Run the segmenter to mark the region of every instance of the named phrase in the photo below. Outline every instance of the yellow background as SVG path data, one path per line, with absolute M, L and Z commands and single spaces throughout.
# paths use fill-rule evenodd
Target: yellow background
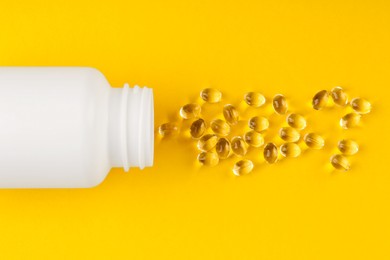
M 155 167 L 141 171 L 135 169 L 127 174 L 118 169 L 111 172 L 104 183 L 96 188 L 79 190 L 0 190 L 0 259 L 390 259 L 390 173 L 388 169 L 389 123 L 390 5 L 389 1 L 335 1 L 174 1 L 94 1 L 90 0 L 68 1 L 20 1 L 0 0 L 0 65 L 63 65 L 92 66 L 101 70 L 113 86 L 120 86 L 126 82 L 154 87 L 157 124 L 176 119 L 180 105 L 198 100 L 199 91 L 205 87 L 214 86 L 224 92 L 224 103 L 230 102 L 244 109 L 240 101 L 247 90 L 261 91 L 268 99 L 278 93 L 284 93 L 289 100 L 290 110 L 304 113 L 308 118 L 309 128 L 326 136 L 327 146 L 323 151 L 305 151 L 301 158 L 284 160 L 272 167 L 261 161 L 261 149 L 251 150 L 249 154 L 255 160 L 255 172 L 240 179 L 232 175 L 231 168 L 236 159 L 231 159 L 214 168 L 202 168 L 195 163 L 196 153 L 193 143 L 181 136 L 172 140 L 156 140 Z M 338 118 L 348 110 L 332 107 L 320 112 L 314 112 L 307 107 L 315 91 L 329 89 L 337 85 L 345 86 L 351 97 L 362 96 L 372 101 L 374 111 L 363 118 L 363 128 L 343 132 L 338 126 Z M 353 168 L 347 173 L 334 172 L 329 169 L 329 158 L 338 140 L 344 137 L 354 138 L 362 145 L 359 153 L 351 159 Z M 271 116 L 271 123 L 283 125 L 284 117 Z

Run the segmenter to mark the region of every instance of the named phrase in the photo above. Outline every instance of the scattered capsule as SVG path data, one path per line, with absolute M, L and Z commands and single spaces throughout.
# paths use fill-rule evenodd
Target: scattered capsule
M 346 139 L 345 139 L 338 142 L 338 148 L 340 151 L 341 152 L 346 155 L 353 155 L 357 153 L 359 149 L 359 147 L 358 143 L 352 140 Z
M 343 117 L 340 120 L 340 126 L 345 129 L 353 128 L 359 126 L 361 118 L 361 115 L 357 113 L 353 112 L 348 114 L 347 114 Z
M 205 132 L 207 128 L 205 121 L 201 118 L 199 118 L 192 123 L 190 127 L 190 133 L 193 138 L 200 138 Z
M 219 162 L 219 158 L 217 154 L 218 153 L 212 152 L 201 152 L 198 156 L 198 158 L 197 158 L 200 163 L 207 166 L 214 166 L 218 164 Z
M 348 171 L 350 168 L 350 163 L 348 159 L 348 158 L 343 155 L 339 154 L 335 155 L 333 155 L 330 160 L 332 165 L 335 169 L 346 171 Z
M 264 157 L 264 158 L 268 163 L 272 164 L 276 162 L 278 158 L 278 150 L 277 146 L 273 143 L 269 143 L 265 145 L 263 153 Z
M 348 97 L 344 90 L 340 87 L 336 87 L 331 90 L 331 96 L 333 100 L 334 103 L 340 106 L 344 106 L 347 105 L 348 101 Z
M 179 127 L 174 123 L 165 123 L 161 125 L 160 124 L 159 130 L 158 128 L 159 134 L 163 137 L 167 137 L 172 136 L 177 134 L 179 130 Z
M 301 150 L 299 146 L 295 143 L 285 143 L 281 145 L 280 149 L 280 153 L 285 157 L 297 157 L 301 154 Z
M 220 102 L 222 97 L 222 93 L 218 90 L 213 88 L 207 88 L 203 90 L 202 90 L 200 94 L 201 98 L 205 101 L 209 103 L 216 103 Z
M 316 149 L 321 149 L 323 148 L 325 144 L 325 140 L 324 139 L 321 135 L 314 133 L 309 133 L 304 136 L 304 141 L 309 148 Z
M 285 97 L 283 95 L 279 94 L 273 98 L 272 106 L 273 105 L 274 110 L 277 114 L 281 114 L 281 115 L 286 113 L 288 108 L 287 102 Z
M 351 105 L 353 109 L 357 112 L 361 114 L 366 114 L 370 112 L 371 110 L 371 103 L 365 99 L 361 98 L 355 98 L 351 100 Z
M 220 159 L 225 159 L 229 157 L 231 150 L 231 145 L 229 141 L 225 138 L 220 138 L 217 143 L 216 146 L 216 152 L 218 155 Z
M 208 151 L 214 148 L 215 147 L 218 140 L 218 138 L 216 135 L 212 134 L 207 134 L 205 135 L 199 139 L 197 146 L 199 150 L 204 151 Z
M 237 110 L 233 105 L 229 104 L 227 105 L 225 105 L 223 109 L 223 114 L 226 121 L 231 125 L 235 125 L 238 123 L 239 119 L 239 114 Z
M 323 108 L 327 105 L 329 96 L 329 94 L 327 90 L 323 90 L 319 92 L 313 97 L 312 104 L 313 108 L 317 110 L 319 110 Z
M 246 93 L 244 97 L 246 103 L 250 106 L 255 107 L 259 107 L 265 104 L 266 100 L 265 97 L 261 94 L 257 92 L 248 92 L 250 93 Z
M 192 104 L 188 104 L 182 107 L 181 106 L 180 112 L 180 116 L 185 119 L 190 119 L 199 117 L 199 116 L 201 112 L 201 108 L 199 104 L 191 103 Z
M 286 119 L 288 124 L 292 127 L 299 130 L 303 130 L 306 126 L 306 120 L 302 115 L 294 113 L 293 113 L 289 115 L 288 116 Z
M 234 168 L 233 166 L 233 171 L 234 175 L 239 176 L 245 175 L 249 173 L 253 170 L 254 166 L 252 162 L 253 161 L 248 160 L 244 159 L 246 160 L 241 160 L 235 163 Z
M 227 136 L 230 132 L 230 128 L 229 124 L 227 124 L 224 120 L 218 119 L 214 119 L 210 124 L 210 126 L 214 133 L 220 136 Z
M 296 129 L 289 127 L 282 127 L 279 132 L 281 139 L 287 142 L 297 142 L 300 138 L 300 134 Z
M 233 137 L 231 141 L 231 148 L 234 154 L 235 154 L 238 156 L 244 156 L 247 152 L 247 146 L 243 139 L 239 136 L 235 136 L 237 137 Z
M 264 144 L 264 140 L 263 135 L 253 130 L 246 133 L 245 132 L 244 138 L 245 142 L 249 145 L 255 147 L 259 147 L 263 145 Z
M 267 118 L 259 116 L 255 116 L 250 119 L 248 123 L 249 127 L 250 128 L 255 131 L 260 133 L 268 129 L 269 127 L 269 122 Z

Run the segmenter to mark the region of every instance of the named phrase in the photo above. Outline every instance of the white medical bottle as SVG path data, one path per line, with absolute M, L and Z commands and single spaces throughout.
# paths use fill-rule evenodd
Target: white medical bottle
M 126 172 L 131 167 L 143 168 L 153 165 L 154 141 L 153 89 L 142 87 L 129 88 L 127 84 L 122 88 L 112 88 L 102 73 L 95 69 L 86 67 L 0 67 L 0 188 L 83 188 L 96 186 L 102 182 L 112 167 L 123 167 Z

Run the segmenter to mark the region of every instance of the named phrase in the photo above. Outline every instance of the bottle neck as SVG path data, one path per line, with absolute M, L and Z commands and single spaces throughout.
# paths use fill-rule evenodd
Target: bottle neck
M 136 86 L 130 89 L 128 84 L 125 84 L 123 88 L 110 88 L 109 136 L 110 158 L 113 167 L 123 167 L 126 172 L 131 167 L 138 167 L 142 169 L 153 165 L 154 141 L 154 116 L 153 93 L 152 89 L 144 87 L 142 88 Z

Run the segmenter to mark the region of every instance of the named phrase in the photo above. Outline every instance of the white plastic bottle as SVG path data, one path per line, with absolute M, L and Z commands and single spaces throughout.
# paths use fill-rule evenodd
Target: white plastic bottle
M 153 93 L 151 88 L 129 88 L 127 84 L 122 88 L 112 88 L 102 73 L 95 69 L 84 67 L 0 67 L 0 188 L 72 188 L 93 187 L 102 182 L 112 167 L 123 167 L 126 172 L 131 167 L 142 168 L 153 164 L 154 127 L 153 122 Z

